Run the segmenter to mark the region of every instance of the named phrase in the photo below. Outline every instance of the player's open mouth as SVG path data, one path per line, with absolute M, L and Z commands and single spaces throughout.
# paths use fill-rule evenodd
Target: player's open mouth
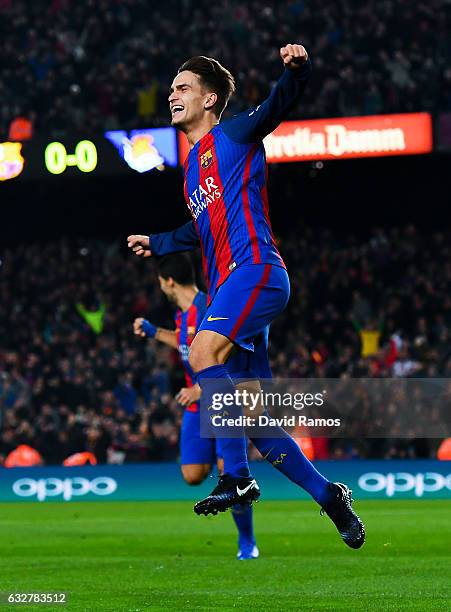
M 176 105 L 171 108 L 172 117 L 175 117 L 177 113 L 182 112 L 184 109 L 185 108 L 181 105 Z

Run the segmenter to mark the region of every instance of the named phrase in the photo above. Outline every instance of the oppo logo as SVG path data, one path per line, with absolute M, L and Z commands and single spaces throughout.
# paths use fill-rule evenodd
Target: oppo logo
M 51 477 L 41 479 L 23 478 L 14 482 L 12 486 L 13 491 L 17 496 L 24 497 L 31 497 L 36 496 L 38 501 L 44 501 L 48 498 L 61 496 L 65 501 L 69 501 L 74 497 L 80 497 L 92 492 L 95 495 L 103 496 L 110 495 L 116 491 L 117 487 L 117 482 L 113 478 L 107 477 L 98 477 L 91 480 L 81 477 L 66 478 L 62 479 Z
M 421 497 L 426 493 L 433 493 L 445 489 L 451 490 L 451 473 L 447 476 L 438 473 L 430 472 L 411 474 L 413 473 L 402 472 L 382 474 L 376 472 L 372 472 L 361 475 L 357 483 L 361 489 L 368 492 L 373 493 L 384 491 L 388 497 L 392 497 L 397 493 L 403 493 L 413 491 L 416 497 Z

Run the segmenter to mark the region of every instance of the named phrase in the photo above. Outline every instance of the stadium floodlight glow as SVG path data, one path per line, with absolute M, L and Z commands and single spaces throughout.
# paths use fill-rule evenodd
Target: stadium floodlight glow
M 81 172 L 88 173 L 93 172 L 97 166 L 98 158 L 97 149 L 94 143 L 89 140 L 82 140 L 76 145 L 74 154 L 68 154 L 65 146 L 60 142 L 55 141 L 48 144 L 44 153 L 44 161 L 46 169 L 52 174 L 56 175 L 64 173 L 67 167 L 77 167 Z

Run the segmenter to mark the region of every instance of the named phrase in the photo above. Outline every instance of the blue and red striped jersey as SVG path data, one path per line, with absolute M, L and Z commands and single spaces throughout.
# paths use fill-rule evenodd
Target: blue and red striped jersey
M 269 218 L 267 191 L 267 170 L 263 138 L 274 130 L 296 104 L 302 94 L 311 71 L 311 65 L 309 60 L 303 67 L 295 71 L 286 69 L 267 99 L 257 108 L 246 111 L 219 123 L 196 143 L 189 153 L 184 166 L 184 191 L 186 202 L 193 220 L 175 231 L 150 236 L 150 249 L 156 256 L 201 246 L 203 266 L 208 288 L 208 302 L 212 299 L 217 289 L 237 266 L 252 263 L 266 263 L 285 266 L 276 246 Z
M 207 298 L 206 294 L 202 292 L 198 292 L 188 310 L 184 311 L 178 309 L 175 314 L 176 336 L 178 348 L 185 372 L 186 387 L 190 387 L 194 385 L 195 379 L 194 374 L 188 360 L 189 352 L 189 348 L 207 309 Z M 199 410 L 198 403 L 194 403 L 187 407 L 186 410 L 194 412 Z

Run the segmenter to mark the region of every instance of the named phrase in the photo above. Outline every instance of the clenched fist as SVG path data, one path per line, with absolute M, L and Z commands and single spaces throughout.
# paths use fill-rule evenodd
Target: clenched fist
M 306 49 L 302 45 L 294 44 L 288 44 L 280 49 L 280 54 L 283 61 L 285 67 L 290 69 L 295 70 L 301 67 L 308 59 L 308 55 Z
M 149 236 L 141 235 L 131 235 L 127 237 L 128 247 L 132 249 L 135 254 L 142 257 L 150 257 L 152 253 L 151 252 L 149 247 L 150 243 Z
M 133 325 L 134 334 L 143 337 L 147 337 L 154 338 L 157 332 L 157 327 L 144 318 L 140 317 L 135 319 Z
M 142 325 L 144 321 L 144 318 L 140 317 L 135 319 L 133 325 L 134 334 L 143 337 L 147 336 L 146 335 L 142 328 Z

